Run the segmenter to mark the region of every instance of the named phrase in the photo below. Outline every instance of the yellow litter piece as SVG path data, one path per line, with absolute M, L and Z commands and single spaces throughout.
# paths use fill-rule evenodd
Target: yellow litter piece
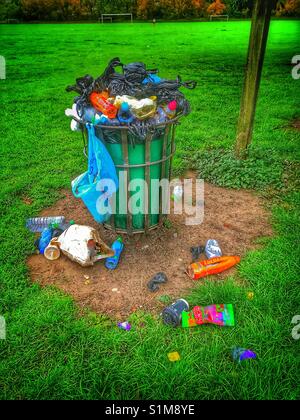
M 170 352 L 172 353 L 168 353 L 168 355 L 169 361 L 173 362 L 178 361 L 180 360 L 180 356 L 178 352 Z

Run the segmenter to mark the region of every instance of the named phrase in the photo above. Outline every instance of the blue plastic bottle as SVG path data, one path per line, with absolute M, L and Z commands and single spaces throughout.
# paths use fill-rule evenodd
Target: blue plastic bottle
M 162 107 L 158 107 L 156 115 L 154 118 L 156 123 L 159 124 L 161 124 L 167 121 L 167 119 L 168 119 L 166 114 Z
M 112 270 L 116 268 L 119 262 L 120 256 L 122 251 L 124 247 L 124 245 L 123 241 L 121 237 L 118 237 L 116 241 L 112 244 L 112 249 L 115 253 L 116 254 L 112 257 L 107 258 L 105 264 L 106 268 Z
M 52 238 L 52 232 L 53 232 L 52 228 L 47 228 L 43 230 L 43 231 L 39 241 L 38 248 L 41 254 L 44 254 L 45 249 L 46 249 L 50 242 Z
M 95 117 L 96 111 L 93 107 L 89 106 L 84 109 L 83 117 L 86 122 L 92 122 Z
M 129 105 L 127 102 L 123 102 L 120 107 L 119 111 L 118 112 L 118 118 L 121 123 L 128 124 L 132 122 L 134 118 L 133 114 L 130 111 Z
M 103 113 L 99 118 L 95 118 L 94 124 L 95 123 L 96 125 L 100 125 L 117 126 L 121 124 L 117 118 L 111 119 L 110 119 L 106 116 Z

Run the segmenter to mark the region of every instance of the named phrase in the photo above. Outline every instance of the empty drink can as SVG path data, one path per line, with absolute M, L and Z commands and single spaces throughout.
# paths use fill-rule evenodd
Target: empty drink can
M 183 311 L 188 311 L 189 309 L 189 305 L 187 301 L 183 299 L 179 299 L 171 305 L 165 308 L 162 313 L 163 322 L 168 325 L 175 327 L 181 324 L 182 314 Z

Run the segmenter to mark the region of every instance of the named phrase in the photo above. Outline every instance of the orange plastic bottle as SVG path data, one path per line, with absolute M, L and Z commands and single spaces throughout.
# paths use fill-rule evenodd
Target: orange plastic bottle
M 118 109 L 112 104 L 107 100 L 108 96 L 106 92 L 96 93 L 98 92 L 92 92 L 90 96 L 90 101 L 94 108 L 98 111 L 99 111 L 110 119 L 112 119 L 116 118 L 117 113 Z

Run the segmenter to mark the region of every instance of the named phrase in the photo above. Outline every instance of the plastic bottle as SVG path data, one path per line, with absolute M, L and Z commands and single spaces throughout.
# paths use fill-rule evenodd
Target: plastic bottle
M 134 119 L 134 117 L 130 111 L 129 103 L 123 102 L 120 107 L 119 111 L 118 112 L 118 119 L 120 122 L 121 123 L 126 124 L 130 124 Z
M 130 105 L 130 109 L 132 113 L 137 119 L 142 120 L 152 117 L 156 112 L 157 106 L 156 101 L 156 97 L 150 97 L 152 98 L 148 98 L 142 99 L 131 104 Z
M 51 225 L 55 226 L 55 227 L 63 229 L 67 224 L 66 220 L 64 216 L 59 216 L 55 217 L 39 217 L 27 219 L 26 226 L 31 232 L 43 232 L 44 229 L 49 227 Z
M 47 248 L 50 243 L 51 242 L 53 229 L 51 228 L 45 228 L 42 233 L 41 237 L 39 241 L 38 248 L 41 254 L 44 254 L 45 249 Z
M 166 114 L 167 118 L 171 119 L 175 117 L 176 116 L 177 104 L 176 100 L 172 100 L 164 109 L 164 110 Z
M 118 126 L 121 124 L 117 118 L 111 119 L 110 119 L 106 116 L 102 114 L 100 117 L 97 113 L 94 122 L 94 124 L 99 125 Z
M 155 117 L 154 116 L 156 124 L 161 124 L 167 121 L 167 116 L 163 108 L 162 107 L 158 107 L 157 110 Z
M 100 93 L 94 92 L 92 92 L 90 96 L 90 101 L 91 103 L 97 111 L 99 111 L 111 119 L 115 118 L 117 114 L 117 108 L 107 100 L 107 95 L 105 95 L 105 92 Z
M 116 254 L 112 257 L 107 258 L 105 264 L 106 268 L 112 270 L 116 268 L 119 262 L 120 256 L 122 251 L 124 247 L 124 245 L 123 241 L 121 237 L 118 237 L 116 241 L 112 244 L 111 248 L 115 253 Z
M 117 95 L 114 102 L 114 106 L 118 108 L 120 108 L 121 104 L 125 102 L 129 104 L 130 107 L 132 103 L 138 102 L 139 101 L 135 98 L 131 96 L 125 95 Z
M 133 97 L 126 95 L 116 96 L 114 103 L 114 107 L 120 108 L 123 103 L 128 103 L 130 110 L 135 117 L 141 120 L 152 117 L 156 112 L 157 105 L 156 104 L 157 97 L 155 96 L 150 97 L 139 100 Z
M 94 108 L 90 106 L 85 108 L 83 114 L 83 118 L 85 122 L 92 122 L 95 117 L 96 112 Z

